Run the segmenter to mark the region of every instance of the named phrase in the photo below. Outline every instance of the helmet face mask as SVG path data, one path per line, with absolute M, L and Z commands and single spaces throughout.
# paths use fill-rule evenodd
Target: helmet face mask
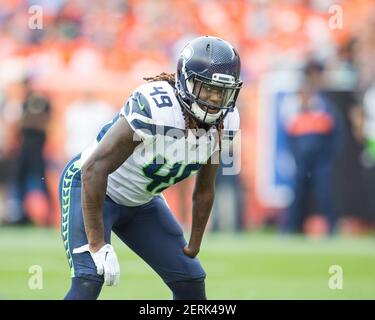
M 235 108 L 235 103 L 243 82 L 239 80 L 240 68 L 240 60 L 237 53 L 230 44 L 218 38 L 205 36 L 197 38 L 188 44 L 184 49 L 179 59 L 176 77 L 177 89 L 177 95 L 181 103 L 186 110 L 199 121 L 208 124 L 216 124 L 222 120 L 231 109 Z

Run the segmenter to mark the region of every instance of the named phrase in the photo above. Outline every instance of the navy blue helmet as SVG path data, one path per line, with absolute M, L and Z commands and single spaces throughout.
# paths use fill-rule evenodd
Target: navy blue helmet
M 203 36 L 195 39 L 190 42 L 184 47 L 178 60 L 176 79 L 177 96 L 180 102 L 189 113 L 201 122 L 209 124 L 216 124 L 222 120 L 230 110 L 234 108 L 242 83 L 240 79 L 240 72 L 241 66 L 239 54 L 229 43 L 219 38 L 210 36 Z

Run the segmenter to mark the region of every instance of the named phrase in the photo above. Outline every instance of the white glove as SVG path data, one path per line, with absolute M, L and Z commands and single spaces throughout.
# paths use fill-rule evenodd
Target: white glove
M 77 254 L 85 252 L 89 252 L 97 268 L 97 272 L 100 276 L 104 274 L 104 285 L 111 286 L 115 286 L 119 284 L 120 276 L 120 268 L 116 254 L 113 247 L 109 244 L 105 244 L 101 249 L 94 253 L 89 250 L 89 245 L 87 244 L 73 250 L 73 254 Z

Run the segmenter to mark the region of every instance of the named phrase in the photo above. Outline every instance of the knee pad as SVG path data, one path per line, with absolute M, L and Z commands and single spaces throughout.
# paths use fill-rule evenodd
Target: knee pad
M 71 287 L 63 300 L 96 300 L 100 294 L 103 283 L 95 280 L 90 280 L 85 278 L 73 277 Z
M 205 283 L 205 279 L 197 279 L 199 280 L 194 280 L 174 281 L 167 284 L 172 291 L 174 300 L 206 300 Z

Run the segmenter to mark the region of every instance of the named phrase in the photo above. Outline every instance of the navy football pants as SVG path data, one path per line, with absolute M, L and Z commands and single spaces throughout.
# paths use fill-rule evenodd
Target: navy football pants
M 110 243 L 112 231 L 130 248 L 152 267 L 167 284 L 176 281 L 204 280 L 205 273 L 198 259 L 186 256 L 182 250 L 186 244 L 182 230 L 163 198 L 156 196 L 149 202 L 143 205 L 135 207 L 128 207 L 117 204 L 106 195 L 103 214 L 105 233 L 105 242 Z M 80 155 L 68 163 L 64 170 L 60 180 L 59 193 L 62 215 L 62 221 L 61 230 L 65 248 L 69 263 L 72 277 L 76 277 L 103 282 L 103 276 L 99 276 L 96 271 L 96 267 L 89 253 L 72 254 L 73 249 L 88 243 L 85 232 L 82 213 L 81 202 Z

